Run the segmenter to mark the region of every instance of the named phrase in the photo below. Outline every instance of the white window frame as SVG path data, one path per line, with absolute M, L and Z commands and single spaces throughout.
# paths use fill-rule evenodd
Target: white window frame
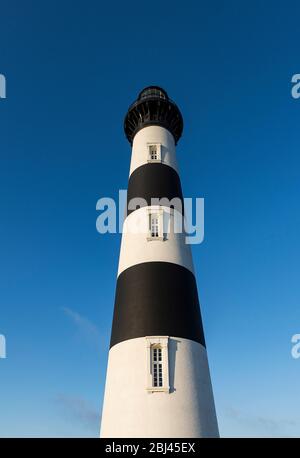
M 164 224 L 163 215 L 163 209 L 159 207 L 153 207 L 149 208 L 147 213 L 148 223 L 148 233 L 147 240 L 150 241 L 162 241 L 163 239 L 163 228 Z M 158 236 L 153 236 L 152 233 L 152 218 L 155 217 L 158 219 Z
M 168 352 L 169 336 L 147 336 L 146 339 L 147 361 L 147 368 L 146 389 L 149 393 L 160 392 L 170 393 L 169 378 L 169 357 Z M 153 367 L 153 363 L 152 359 L 153 355 L 153 348 L 161 348 L 162 360 L 161 362 L 162 366 L 162 386 L 154 386 Z
M 161 157 L 161 144 L 159 143 L 147 143 L 148 158 L 148 162 L 151 163 L 153 163 L 162 162 Z M 151 147 L 152 147 L 155 146 L 156 148 L 156 157 L 155 159 L 151 157 L 152 153 L 151 152 Z

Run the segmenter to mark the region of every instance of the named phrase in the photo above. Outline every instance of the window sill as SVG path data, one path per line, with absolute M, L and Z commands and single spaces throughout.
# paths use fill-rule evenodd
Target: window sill
M 154 237 L 148 236 L 147 239 L 147 241 L 163 241 L 163 237 Z
M 151 163 L 160 163 L 163 161 L 160 159 L 148 159 L 148 161 L 146 162 Z
M 149 387 L 151 388 L 147 388 L 148 393 L 159 392 L 169 393 L 170 390 L 169 387 Z

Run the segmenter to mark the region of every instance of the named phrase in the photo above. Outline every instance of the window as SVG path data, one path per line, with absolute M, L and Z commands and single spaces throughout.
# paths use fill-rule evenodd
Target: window
M 153 160 L 157 160 L 157 145 L 150 145 L 149 147 L 150 159 Z
M 160 346 L 156 346 L 152 348 L 152 371 L 153 383 L 153 387 L 162 387 L 163 385 L 162 363 L 162 350 Z
M 153 215 L 152 213 L 151 218 L 151 225 L 150 227 L 151 237 L 159 237 L 159 219 L 158 215 Z
M 169 374 L 168 351 L 168 342 L 169 338 L 166 336 L 152 336 L 150 337 L 146 337 L 147 347 L 147 388 L 146 388 L 148 392 L 157 392 L 161 391 L 164 392 L 169 393 Z
M 161 162 L 161 145 L 159 144 L 148 144 L 148 162 Z
M 162 241 L 163 239 L 163 210 L 158 208 L 156 209 L 149 209 L 149 221 L 148 238 L 147 236 L 148 241 L 153 240 L 157 240 Z
M 159 88 L 155 88 L 155 87 L 153 88 L 149 88 L 145 90 L 140 94 L 140 98 L 157 97 L 161 98 L 166 99 L 166 93 Z

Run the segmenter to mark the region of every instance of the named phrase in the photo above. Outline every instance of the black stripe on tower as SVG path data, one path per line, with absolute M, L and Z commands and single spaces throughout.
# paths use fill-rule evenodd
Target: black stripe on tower
M 130 210 L 128 206 L 131 199 L 140 198 L 144 199 L 150 207 L 152 198 L 159 199 L 166 198 L 171 201 L 174 197 L 180 199 L 181 208 L 175 207 L 175 209 L 183 213 L 183 199 L 180 179 L 178 173 L 171 166 L 160 163 L 149 163 L 141 166 L 134 170 L 129 179 L 127 197 L 127 214 L 129 215 L 135 208 Z
M 117 282 L 112 331 L 110 346 L 111 347 L 123 341 L 140 337 L 155 335 L 164 335 L 185 338 L 198 342 L 205 347 L 205 343 L 196 282 L 193 273 L 184 267 L 176 264 L 165 262 L 146 262 L 131 267 L 123 271 L 119 276 Z

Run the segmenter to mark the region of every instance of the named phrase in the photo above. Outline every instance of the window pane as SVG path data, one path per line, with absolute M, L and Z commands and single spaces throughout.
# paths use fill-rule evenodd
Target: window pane
M 162 350 L 163 349 L 155 347 L 157 348 L 152 348 L 152 373 L 153 379 L 152 384 L 153 382 L 153 387 L 163 387 L 162 365 Z
M 151 236 L 154 237 L 158 237 L 159 235 L 159 220 L 157 215 L 151 215 Z
M 157 145 L 150 145 L 149 148 L 150 159 L 152 160 L 156 160 L 158 159 L 157 150 Z

